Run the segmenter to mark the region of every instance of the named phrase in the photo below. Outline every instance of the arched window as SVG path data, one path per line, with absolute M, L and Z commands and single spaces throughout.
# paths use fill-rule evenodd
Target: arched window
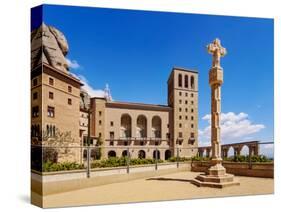
M 157 138 L 161 138 L 161 118 L 158 116 L 154 116 L 152 119 L 152 137 Z
M 55 130 L 56 132 L 55 126 L 53 126 L 52 133 L 53 133 L 53 137 L 55 137 Z
M 143 159 L 147 158 L 146 157 L 146 154 L 144 150 L 139 150 L 138 154 L 138 158 Z
M 32 124 L 31 129 L 31 137 L 34 137 L 34 126 Z
M 40 126 L 38 124 L 36 127 L 35 136 L 39 136 L 40 132 Z
M 193 84 L 195 84 L 194 77 L 195 76 L 191 76 L 191 87 L 193 90 L 195 85 Z
M 178 87 L 182 87 L 182 74 L 179 74 L 178 77 Z
M 185 89 L 186 88 L 188 88 L 188 75 L 185 75 L 184 82 Z
M 146 138 L 147 136 L 147 120 L 145 116 L 144 115 L 140 115 L 139 117 L 138 115 L 137 122 L 136 136 L 142 138 Z
M 158 160 L 161 159 L 160 156 L 160 151 L 158 150 L 154 150 L 153 153 L 153 159 L 156 159 L 156 156 Z
M 48 124 L 46 128 L 47 130 L 47 135 L 49 138 L 50 134 L 50 131 L 49 126 Z
M 123 138 L 127 138 L 131 137 L 131 128 L 132 122 L 131 117 L 127 114 L 123 114 L 121 117 L 121 122 L 120 137 Z
M 112 150 L 108 152 L 108 158 L 112 157 L 116 157 L 116 152 Z
M 126 151 L 125 149 L 122 153 L 122 157 L 127 157 L 128 155 L 127 149 Z
M 171 150 L 166 150 L 165 153 L 165 160 L 169 160 L 167 159 L 171 158 Z

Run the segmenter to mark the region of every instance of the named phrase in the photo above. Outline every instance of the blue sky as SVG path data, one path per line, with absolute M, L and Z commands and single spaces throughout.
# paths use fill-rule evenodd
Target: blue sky
M 71 71 L 86 78 L 89 84 L 95 89 L 103 89 L 106 83 L 109 84 L 114 100 L 161 104 L 167 104 L 167 80 L 173 65 L 198 70 L 199 74 L 199 128 L 202 134 L 209 124 L 206 115 L 210 113 L 210 88 L 208 84 L 208 73 L 211 63 L 211 55 L 207 54 L 206 45 L 218 37 L 228 52 L 227 56 L 222 59 L 222 66 L 224 70 L 224 83 L 222 87 L 222 111 L 225 115 L 227 122 L 229 117 L 233 124 L 240 125 L 240 120 L 247 127 L 257 127 L 258 131 L 253 133 L 242 133 L 241 136 L 228 138 L 233 141 L 254 139 L 273 140 L 273 23 L 273 19 L 248 18 L 202 15 L 175 13 L 109 9 L 82 7 L 56 6 L 45 5 L 43 11 L 43 19 L 46 24 L 54 26 L 64 33 L 70 46 L 68 57 L 74 64 Z

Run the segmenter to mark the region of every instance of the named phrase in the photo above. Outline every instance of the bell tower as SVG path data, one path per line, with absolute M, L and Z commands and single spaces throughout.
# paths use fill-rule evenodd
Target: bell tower
M 190 148 L 198 146 L 198 71 L 190 70 L 182 68 L 174 67 L 170 75 L 168 82 L 168 105 L 173 108 L 173 109 L 170 115 L 170 132 L 172 143 L 171 145 L 174 149 L 174 155 L 176 155 L 177 147 L 179 148 L 179 157 L 190 157 L 196 155 L 197 150 Z

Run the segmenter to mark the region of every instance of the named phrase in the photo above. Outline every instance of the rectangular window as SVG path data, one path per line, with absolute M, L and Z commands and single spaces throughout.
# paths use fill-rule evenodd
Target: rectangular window
M 193 95 L 195 94 L 191 93 L 191 97 L 195 96 Z
M 188 108 L 185 108 L 185 112 L 188 112 Z
M 32 117 L 38 117 L 39 115 L 39 106 L 34 106 L 36 107 L 32 107 Z
M 54 95 L 53 92 L 49 92 L 49 99 L 54 99 Z
M 185 116 L 185 120 L 188 120 L 188 116 Z
M 180 122 L 179 124 L 179 128 L 182 128 L 182 124 Z
M 179 104 L 183 103 L 182 102 L 182 100 L 179 100 Z
M 53 78 L 49 78 L 49 85 L 53 86 L 54 84 L 54 79 Z
M 182 110 L 182 108 L 179 108 L 179 112 L 183 111 Z
M 72 87 L 70 86 L 68 86 L 68 92 L 71 93 L 72 93 Z
M 103 124 L 102 123 L 101 119 L 100 121 L 99 119 L 99 125 Z
M 192 138 L 196 137 L 195 136 L 194 132 L 191 132 L 190 137 Z
M 110 139 L 113 140 L 114 138 L 114 132 L 110 132 Z
M 170 133 L 166 133 L 166 138 L 169 139 L 170 139 Z
M 102 133 L 99 133 L 99 137 L 103 136 L 102 135 Z
M 70 98 L 68 98 L 68 105 L 72 105 L 72 99 Z
M 109 145 L 112 146 L 114 145 L 114 142 L 112 141 L 110 141 Z
M 38 98 L 38 94 L 39 93 L 35 92 L 33 94 L 33 100 L 36 100 Z
M 194 120 L 194 118 L 195 117 L 191 116 L 191 120 Z
M 185 96 L 188 97 L 188 93 L 186 91 Z
M 99 111 L 99 116 L 103 115 L 102 114 L 102 111 Z
M 33 78 L 33 86 L 37 86 L 38 85 L 38 81 L 36 77 L 34 80 Z
M 179 96 L 182 96 L 182 92 L 179 92 Z
M 194 109 L 191 109 L 192 114 L 194 111 Z
M 188 104 L 188 101 L 186 99 L 185 104 Z
M 191 102 L 192 106 L 194 103 L 192 100 Z
M 110 126 L 114 126 L 114 122 L 112 120 L 110 123 Z
M 194 124 L 191 124 L 191 128 L 194 128 Z
M 49 117 L 53 117 L 51 118 L 55 117 L 55 108 L 50 106 L 48 106 L 47 111 L 48 118 Z
M 179 120 L 183 119 L 182 118 L 182 116 L 179 116 Z
M 182 138 L 183 137 L 182 132 L 179 132 L 179 138 Z

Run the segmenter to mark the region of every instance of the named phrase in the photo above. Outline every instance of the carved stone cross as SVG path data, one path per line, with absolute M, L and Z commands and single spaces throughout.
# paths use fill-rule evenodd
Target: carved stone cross
M 207 47 L 208 53 L 212 54 L 213 58 L 212 65 L 212 67 L 220 67 L 220 57 L 221 57 L 225 56 L 227 52 L 225 48 L 221 46 L 220 40 L 217 37 L 211 44 L 207 45 Z

